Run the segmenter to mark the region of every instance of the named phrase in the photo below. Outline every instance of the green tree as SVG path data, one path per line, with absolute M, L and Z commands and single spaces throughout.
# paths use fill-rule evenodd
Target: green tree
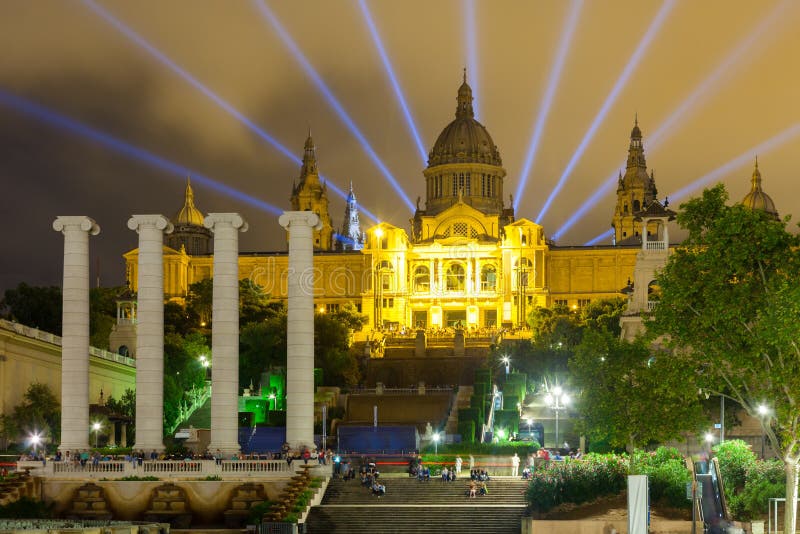
M 198 333 L 194 333 L 184 337 L 177 334 L 169 334 L 165 335 L 164 356 L 164 412 L 165 426 L 170 427 L 178 422 L 182 406 L 187 406 L 191 403 L 188 395 L 191 390 L 203 387 L 206 377 L 206 369 L 200 362 L 200 356 L 203 355 L 210 360 L 210 350 L 203 335 Z
M 612 447 L 626 447 L 629 452 L 654 442 L 661 442 L 680 437 L 683 431 L 696 429 L 703 421 L 702 411 L 696 389 L 692 383 L 684 380 L 682 369 L 668 354 L 654 354 L 643 339 L 630 343 L 607 331 L 587 331 L 569 365 L 574 385 L 580 391 L 576 399 L 582 430 L 591 438 L 609 443 Z
M 90 289 L 90 344 L 95 347 L 105 349 L 109 349 L 109 336 L 116 321 L 116 313 L 117 299 L 124 288 L 118 287 L 97 287 Z
M 653 336 L 662 336 L 686 372 L 686 379 L 711 394 L 727 396 L 738 402 L 747 413 L 761 420 L 764 433 L 783 462 L 786 473 L 786 508 L 784 532 L 794 532 L 796 524 L 797 492 L 797 466 L 800 455 L 800 349 L 796 335 L 800 328 L 800 241 L 786 230 L 786 224 L 761 211 L 748 209 L 740 205 L 726 206 L 728 196 L 724 186 L 720 185 L 685 203 L 677 222 L 690 233 L 683 245 L 673 253 L 658 280 L 661 290 L 661 301 L 648 328 Z M 761 404 L 770 407 L 766 415 L 759 414 Z
M 43 287 L 30 286 L 23 282 L 14 289 L 5 290 L 4 298 L 0 302 L 0 307 L 8 318 L 19 323 L 61 336 L 62 310 L 62 293 L 60 288 L 55 286 Z
M 23 402 L 13 408 L 12 415 L 16 430 L 27 435 L 38 434 L 50 439 L 51 443 L 58 443 L 60 439 L 61 408 L 58 400 L 50 388 L 44 384 L 36 382 L 30 384 L 23 397 Z
M 273 313 L 262 321 L 244 325 L 240 332 L 239 373 L 239 384 L 241 388 L 248 387 L 251 382 L 255 385 L 259 383 L 261 373 L 271 367 L 286 365 L 287 342 L 286 338 L 287 326 L 287 313 L 284 307 L 273 309 Z
M 200 327 L 210 327 L 212 316 L 213 294 L 213 280 L 209 278 L 194 283 L 189 286 L 188 294 L 186 298 L 186 309 L 189 314 L 198 318 Z
M 345 323 L 332 314 L 322 313 L 316 313 L 314 320 L 315 348 L 314 366 L 322 369 L 324 383 L 328 385 L 352 386 L 357 384 L 360 378 L 360 374 L 356 359 L 349 349 L 349 333 Z

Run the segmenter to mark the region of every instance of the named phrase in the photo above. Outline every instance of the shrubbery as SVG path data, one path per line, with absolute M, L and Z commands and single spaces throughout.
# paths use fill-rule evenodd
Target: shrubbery
M 628 469 L 628 462 L 626 458 L 612 455 L 597 455 L 589 454 L 581 461 L 552 462 L 547 466 L 535 472 L 526 493 L 527 500 L 535 512 L 546 512 L 563 503 L 571 503 L 580 504 L 594 499 L 602 495 L 617 494 L 625 488 Z
M 686 499 L 686 493 L 685 489 L 686 483 L 691 482 L 691 473 L 687 468 L 683 457 L 675 448 L 659 447 L 656 451 L 650 452 L 638 451 L 634 454 L 634 458 L 631 467 L 631 474 L 643 474 L 649 476 L 650 499 L 652 503 L 674 508 L 690 508 L 691 502 Z
M 527 500 L 535 512 L 546 512 L 563 503 L 581 504 L 602 496 L 618 494 L 627 487 L 627 474 L 646 474 L 649 478 L 651 502 L 671 507 L 688 508 L 690 503 L 685 498 L 685 484 L 691 480 L 691 476 L 680 453 L 676 449 L 661 447 L 653 452 L 636 451 L 631 466 L 627 456 L 607 454 L 588 454 L 580 461 L 551 462 L 546 466 L 536 470 L 527 491 Z
M 735 520 L 748 521 L 766 516 L 768 499 L 784 497 L 786 477 L 783 463 L 778 460 L 758 460 L 748 444 L 740 440 L 731 440 L 714 447 L 719 463 L 731 515 Z

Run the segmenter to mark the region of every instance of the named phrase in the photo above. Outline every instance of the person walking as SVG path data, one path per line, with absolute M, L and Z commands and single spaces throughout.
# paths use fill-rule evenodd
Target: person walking
M 512 463 L 512 475 L 513 477 L 517 477 L 518 475 L 520 460 L 516 452 L 515 452 L 511 459 Z
M 459 454 L 455 460 L 455 471 L 457 475 L 461 474 L 462 465 L 463 461 Z

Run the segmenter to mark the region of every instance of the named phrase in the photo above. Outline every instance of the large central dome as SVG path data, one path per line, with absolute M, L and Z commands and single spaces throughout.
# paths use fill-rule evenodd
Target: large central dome
M 499 152 L 486 128 L 474 118 L 472 90 L 466 82 L 466 76 L 458 91 L 456 118 L 443 129 L 429 155 L 428 168 L 439 165 L 457 163 L 481 163 L 498 166 L 503 166 Z

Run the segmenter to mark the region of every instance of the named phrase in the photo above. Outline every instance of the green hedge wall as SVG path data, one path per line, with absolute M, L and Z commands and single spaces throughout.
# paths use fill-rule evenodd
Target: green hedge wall
M 519 411 L 515 408 L 513 409 L 495 410 L 495 427 L 505 429 L 509 434 L 518 432 L 519 428 Z
M 458 425 L 458 432 L 461 436 L 462 443 L 475 443 L 475 422 L 472 420 L 461 420 L 460 418 Z

